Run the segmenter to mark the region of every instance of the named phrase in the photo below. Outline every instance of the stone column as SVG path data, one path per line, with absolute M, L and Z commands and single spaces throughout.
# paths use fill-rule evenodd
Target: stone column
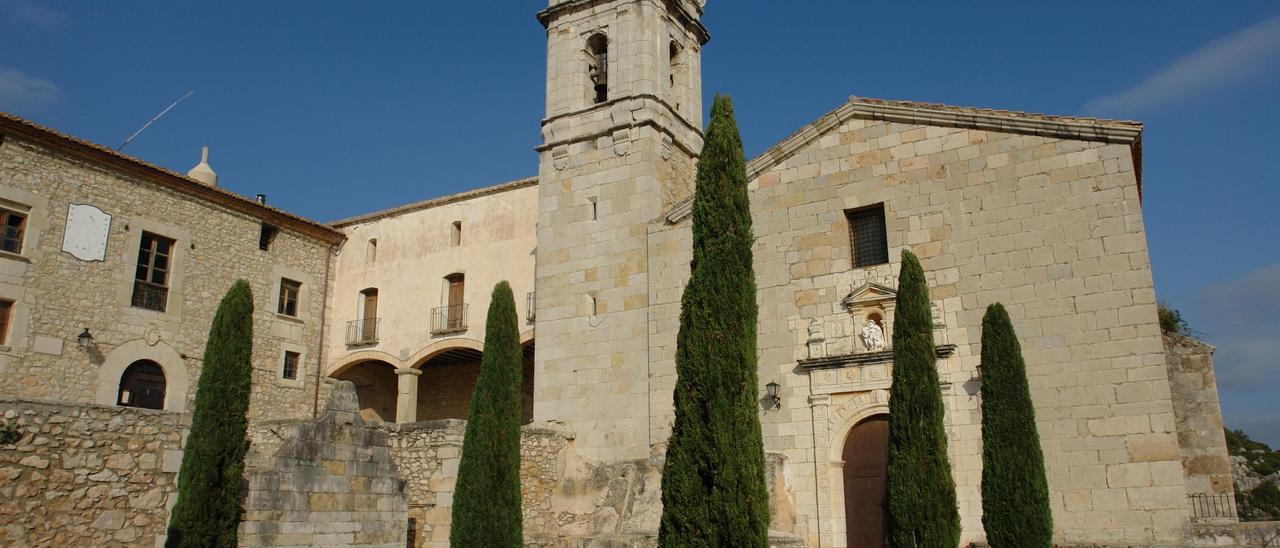
M 396 422 L 402 424 L 416 422 L 416 416 L 418 396 L 418 381 L 423 372 L 414 368 L 400 368 L 396 370 L 398 377 L 398 391 L 396 415 Z
M 831 396 L 827 394 L 813 394 L 808 397 L 813 422 L 814 444 L 814 454 L 815 492 L 817 501 L 816 516 L 817 533 L 821 546 L 832 546 L 833 538 L 832 532 L 833 522 L 829 473 L 829 458 L 828 419 Z

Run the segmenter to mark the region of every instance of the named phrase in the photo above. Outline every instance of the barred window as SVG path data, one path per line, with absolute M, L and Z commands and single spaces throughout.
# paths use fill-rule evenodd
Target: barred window
M 848 221 L 851 247 L 852 267 L 858 268 L 888 263 L 888 248 L 884 209 L 884 203 L 845 212 Z
M 301 286 L 300 282 L 285 278 L 281 278 L 278 303 L 278 314 L 293 317 L 297 317 L 298 313 L 298 303 Z
M 26 215 L 11 210 L 0 209 L 0 250 L 7 252 L 18 254 L 22 252 L 23 242 L 23 236 L 25 229 Z
M 285 351 L 284 354 L 282 377 L 287 380 L 296 380 L 298 377 L 298 373 L 300 358 L 300 353 L 292 351 Z

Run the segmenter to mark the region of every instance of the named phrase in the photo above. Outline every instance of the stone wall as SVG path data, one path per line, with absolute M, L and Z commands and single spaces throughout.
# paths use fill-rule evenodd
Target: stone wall
M 197 186 L 201 184 L 156 173 L 146 177 L 9 134 L 0 146 L 0 202 L 29 207 L 28 232 L 20 255 L 0 253 L 0 298 L 16 301 L 8 345 L 0 347 L 0 374 L 11 380 L 0 387 L 0 395 L 115 405 L 121 375 L 135 360 L 148 359 L 162 367 L 167 385 L 164 410 L 185 412 L 194 396 L 209 328 L 221 298 L 238 277 L 248 280 L 254 293 L 253 393 L 249 412 L 251 421 L 311 417 L 314 409 L 330 245 L 308 235 L 283 227 L 266 251 L 258 248 L 262 220 L 272 213 L 264 209 L 262 219 L 154 181 Z M 132 292 L 143 231 L 174 239 L 163 312 L 132 306 Z M 62 250 L 71 204 L 90 205 L 111 216 L 103 260 L 82 260 Z M 276 313 L 281 278 L 302 282 L 296 318 Z M 285 350 L 302 354 L 296 381 L 282 378 L 282 357 Z M 87 328 L 94 338 L 89 349 L 78 349 L 76 336 Z M 249 201 L 225 195 L 224 200 Z
M 345 381 L 336 383 L 325 412 L 315 421 L 263 422 L 250 429 L 251 451 L 246 458 L 246 478 L 249 487 L 240 533 L 240 544 L 244 546 L 380 546 L 388 548 L 403 546 L 406 530 L 405 484 L 400 479 L 384 433 L 365 425 L 359 415 L 354 385 Z
M 525 543 L 531 546 L 654 546 L 661 513 L 661 452 L 645 459 L 599 464 L 586 461 L 575 451 L 575 436 L 560 423 L 543 422 L 525 426 L 522 431 L 522 505 Z M 457 419 L 401 425 L 379 425 L 379 429 L 386 434 L 406 489 L 412 546 L 442 548 L 448 547 L 452 504 L 466 423 Z M 781 455 L 767 454 L 767 474 L 773 518 L 771 529 L 774 545 L 785 546 L 801 544 L 787 462 Z
M 170 507 L 176 500 L 176 476 L 181 460 L 180 445 L 187 426 L 184 416 L 169 412 L 0 398 L 0 413 L 5 423 L 17 425 L 22 437 L 14 444 L 0 446 L 0 540 L 0 544 L 15 546 L 153 545 L 164 536 Z
M 1212 358 L 1214 347 L 1191 338 L 1177 335 L 1165 335 L 1164 343 L 1181 459 L 1186 478 L 1188 494 L 1234 494 L 1234 486 Z
M 1007 115 L 978 127 L 969 116 L 983 111 L 854 99 L 750 162 L 749 170 L 759 308 L 760 380 L 781 384 L 781 407 L 761 413 L 765 450 L 785 453 L 794 467 L 798 509 L 812 545 L 843 546 L 845 527 L 840 451 L 850 427 L 869 415 L 886 412 L 887 369 L 852 366 L 809 372 L 797 365 L 809 355 L 813 338 L 828 355 L 859 353 L 857 316 L 847 302 L 860 290 L 895 287 L 901 250 L 914 250 L 924 266 L 934 305 L 937 342 L 955 346 L 938 364 L 965 542 L 981 541 L 981 447 L 979 366 L 981 319 L 987 305 L 1001 301 L 1009 311 L 1021 340 L 1046 463 L 1057 541 L 1156 543 L 1185 537 L 1188 512 L 1163 346 L 1160 337 L 1131 140 L 1139 129 L 1125 124 L 1094 125 L 1075 133 L 1040 125 L 1034 116 Z M 688 210 L 679 208 L 650 225 L 650 428 L 655 442 L 666 438 L 671 420 L 670 391 L 675 377 L 673 340 L 691 238 Z M 847 210 L 883 204 L 890 262 L 876 266 L 853 267 Z

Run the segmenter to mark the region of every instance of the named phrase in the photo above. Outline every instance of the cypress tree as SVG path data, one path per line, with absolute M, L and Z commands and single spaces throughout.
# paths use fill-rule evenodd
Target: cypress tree
M 1049 547 L 1052 543 L 1052 518 L 1042 452 L 1026 375 L 1026 368 L 1012 323 L 1004 307 L 998 302 L 988 307 L 983 319 L 981 356 L 983 461 L 982 488 L 983 522 L 989 544 L 994 548 Z
M 247 414 L 251 389 L 253 330 L 253 297 L 249 283 L 238 279 L 223 298 L 215 315 L 206 346 L 194 404 L 191 430 L 188 436 L 178 478 L 178 500 L 171 514 L 166 547 L 233 547 L 237 545 L 237 531 L 242 510 L 244 456 L 248 445 L 246 437 Z
M 509 282 L 501 281 L 493 290 L 487 319 L 484 352 L 469 411 L 453 504 L 450 537 L 451 546 L 519 547 L 523 545 L 520 482 L 520 446 L 522 359 L 514 297 Z
M 886 524 L 887 528 L 886 545 L 893 548 L 953 548 L 959 544 L 960 527 L 955 488 L 948 456 L 943 407 L 937 370 L 930 299 L 922 267 L 914 253 L 903 250 L 892 337 L 894 361 L 890 399 Z
M 757 407 L 757 306 L 751 247 L 753 242 L 744 155 L 729 96 L 717 96 L 712 107 L 711 120 L 697 169 L 695 197 L 692 208 L 693 256 L 691 277 L 683 295 L 676 354 L 677 381 L 674 393 L 675 418 L 662 479 L 663 512 L 658 544 L 665 547 L 702 546 L 766 547 L 769 513 L 760 422 Z

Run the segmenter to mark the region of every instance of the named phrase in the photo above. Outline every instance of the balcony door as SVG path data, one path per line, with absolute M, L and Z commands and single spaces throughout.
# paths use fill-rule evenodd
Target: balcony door
M 464 318 L 464 287 L 465 279 L 464 275 L 460 273 L 455 273 L 445 277 L 448 284 L 447 295 L 447 328 L 451 330 L 455 329 L 459 329 L 463 326 Z
M 375 287 L 361 291 L 362 299 L 360 333 L 362 341 L 374 341 L 377 337 L 377 322 L 378 314 L 377 310 L 378 302 L 378 291 Z

